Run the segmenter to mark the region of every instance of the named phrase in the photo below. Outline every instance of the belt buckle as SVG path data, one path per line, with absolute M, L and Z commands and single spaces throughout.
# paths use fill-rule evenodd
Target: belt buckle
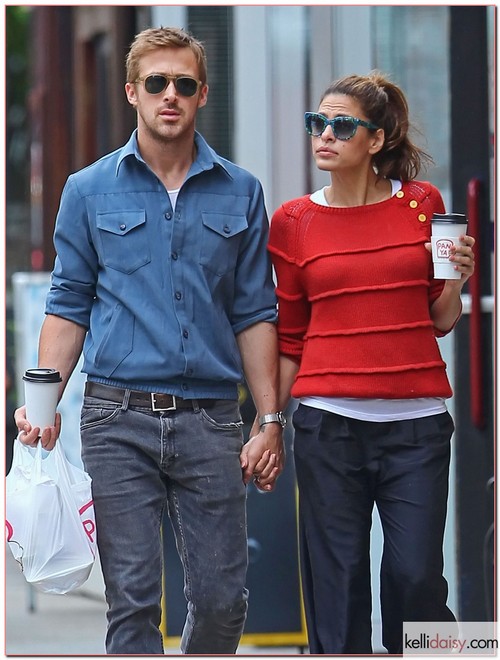
M 172 395 L 173 406 L 164 408 L 160 407 L 157 407 L 156 403 L 156 399 L 157 393 L 152 393 L 150 394 L 151 398 L 151 401 L 152 411 L 159 412 L 173 411 L 177 410 L 176 400 L 176 396 Z

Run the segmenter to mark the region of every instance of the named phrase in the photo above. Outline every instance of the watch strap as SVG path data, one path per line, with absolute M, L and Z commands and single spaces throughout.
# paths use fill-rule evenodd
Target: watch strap
M 275 422 L 280 424 L 284 428 L 286 424 L 286 419 L 282 411 L 274 413 L 270 413 L 260 416 L 258 420 L 259 426 L 261 427 L 266 424 Z

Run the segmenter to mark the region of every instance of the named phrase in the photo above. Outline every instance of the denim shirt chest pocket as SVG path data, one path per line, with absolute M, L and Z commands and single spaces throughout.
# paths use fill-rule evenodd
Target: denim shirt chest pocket
M 220 277 L 235 268 L 238 258 L 240 242 L 244 232 L 248 227 L 248 222 L 245 214 L 231 214 L 202 212 L 202 220 L 203 224 L 200 254 L 200 264 Z
M 151 261 L 151 252 L 147 232 L 145 210 L 133 210 L 131 211 L 121 211 L 97 213 L 96 221 L 102 247 L 102 260 L 107 267 L 117 270 L 126 274 L 130 274 Z

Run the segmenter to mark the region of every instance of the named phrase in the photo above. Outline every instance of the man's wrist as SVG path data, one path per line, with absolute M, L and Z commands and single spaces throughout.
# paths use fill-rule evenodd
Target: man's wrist
M 282 411 L 277 411 L 279 412 L 265 414 L 258 417 L 258 424 L 260 428 L 268 424 L 276 423 L 280 424 L 283 429 L 285 428 L 286 424 L 286 419 Z

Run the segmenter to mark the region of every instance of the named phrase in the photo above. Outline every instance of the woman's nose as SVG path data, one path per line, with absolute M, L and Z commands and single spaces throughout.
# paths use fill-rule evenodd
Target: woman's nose
M 324 141 L 334 140 L 336 139 L 335 135 L 333 131 L 333 128 L 331 124 L 328 124 L 325 129 L 321 135 L 321 139 L 326 140 Z

